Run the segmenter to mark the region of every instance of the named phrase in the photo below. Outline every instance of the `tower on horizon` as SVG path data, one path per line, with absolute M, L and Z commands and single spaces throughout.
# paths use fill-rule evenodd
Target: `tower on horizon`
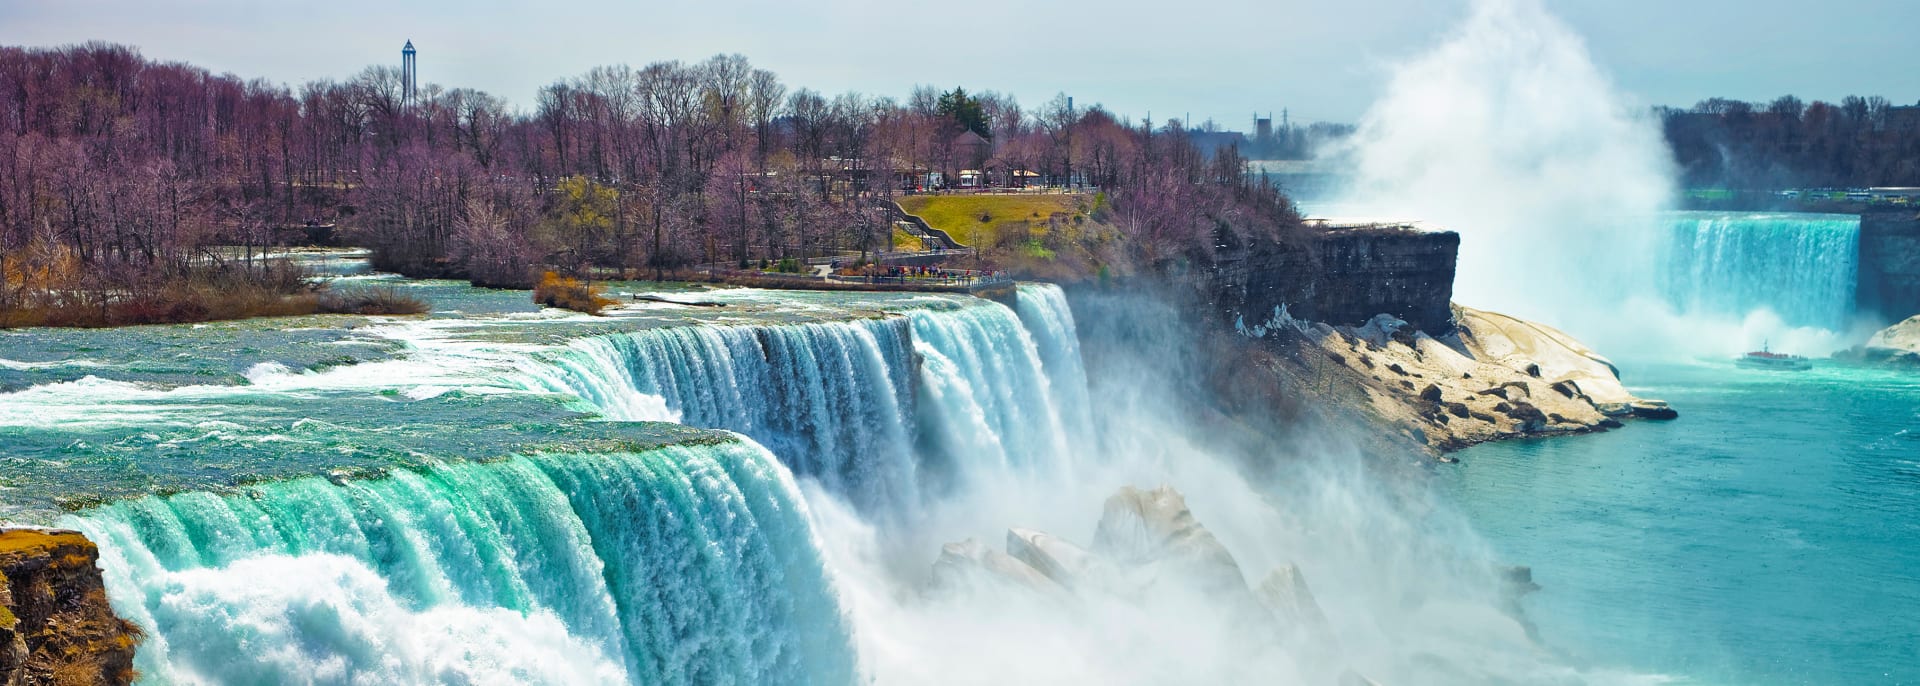
M 409 38 L 402 50 L 402 75 L 403 103 L 408 106 L 416 105 L 418 84 L 417 73 L 417 57 L 415 49 Z

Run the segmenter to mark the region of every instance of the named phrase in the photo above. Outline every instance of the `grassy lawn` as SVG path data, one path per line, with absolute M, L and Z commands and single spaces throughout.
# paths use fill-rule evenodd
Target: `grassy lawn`
M 920 237 L 909 233 L 897 227 L 893 229 L 893 249 L 900 251 L 918 251 L 924 249 L 923 242 Z
M 900 206 L 908 212 L 919 216 L 935 228 L 945 231 L 962 244 L 979 247 L 991 245 L 1003 229 L 1010 229 L 1017 225 L 1044 225 L 1047 218 L 1056 213 L 1072 215 L 1084 213 L 1092 209 L 1093 198 L 1087 194 L 983 195 L 910 196 L 899 199 Z

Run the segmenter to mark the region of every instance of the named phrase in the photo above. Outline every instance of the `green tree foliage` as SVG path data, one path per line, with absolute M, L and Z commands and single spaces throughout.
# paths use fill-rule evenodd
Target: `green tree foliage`
M 941 94 L 937 102 L 937 113 L 943 116 L 950 117 L 966 130 L 971 131 L 985 138 L 991 138 L 990 122 L 981 101 L 968 95 L 963 88 L 957 87 L 951 91 Z
M 552 246 L 564 255 L 571 264 L 588 265 L 612 248 L 609 244 L 619 218 L 619 191 L 583 176 L 576 175 L 564 178 L 557 183 L 554 196 L 555 205 L 547 223 Z

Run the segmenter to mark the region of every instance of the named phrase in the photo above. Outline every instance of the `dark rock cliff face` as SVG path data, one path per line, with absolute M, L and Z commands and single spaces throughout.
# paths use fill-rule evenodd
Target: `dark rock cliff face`
M 1430 334 L 1443 335 L 1452 331 L 1451 297 L 1459 240 L 1454 232 L 1425 232 L 1403 228 L 1368 227 L 1317 231 L 1295 239 L 1241 241 L 1223 234 L 1215 253 L 1211 287 L 1216 305 L 1231 321 L 1238 316 L 1249 326 L 1269 319 L 1277 307 L 1285 305 L 1293 317 L 1356 327 L 1378 314 L 1390 314 Z
M 91 684 L 128 684 L 134 679 L 133 658 L 139 635 L 138 627 L 115 616 L 109 605 L 98 566 L 98 548 L 78 532 L 36 529 L 0 529 L 0 686 Z
M 1911 211 L 1866 213 L 1862 215 L 1859 252 L 1859 279 L 1857 292 L 1857 305 L 1860 312 L 1878 315 L 1888 320 L 1898 321 L 1920 313 L 1920 214 Z

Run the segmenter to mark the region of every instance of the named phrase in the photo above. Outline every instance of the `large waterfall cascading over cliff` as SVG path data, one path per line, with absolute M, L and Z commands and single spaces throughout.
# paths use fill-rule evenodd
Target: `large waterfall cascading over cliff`
M 1720 213 L 1716 212 L 1675 212 L 1670 221 L 1671 239 L 1662 258 L 1661 289 L 1668 302 L 1684 314 L 1741 316 L 1765 307 L 1781 317 L 1787 324 L 1837 330 L 1844 328 L 1853 313 L 1858 264 L 1859 217 L 1853 215 Z
M 1553 672 L 1500 610 L 1487 553 L 1417 489 L 1380 488 L 1346 453 L 1294 461 L 1234 425 L 1191 380 L 1207 332 L 1184 323 L 1170 304 L 1102 292 L 1087 300 L 1087 350 L 1101 373 L 1084 368 L 1076 317 L 1059 288 L 1022 285 L 1016 305 L 941 296 L 858 301 L 855 317 L 802 295 L 735 293 L 741 302 L 801 305 L 791 311 L 749 306 L 629 332 L 607 327 L 674 316 L 597 319 L 585 338 L 564 338 L 581 320 L 492 318 L 402 324 L 382 334 L 409 342 L 391 362 L 257 375 L 249 385 L 136 393 L 120 405 L 184 423 L 137 445 L 179 436 L 196 469 L 247 477 L 263 463 L 342 464 L 304 456 L 394 441 L 336 477 L 214 484 L 99 506 L 62 521 L 97 541 L 113 607 L 148 631 L 136 664 L 152 683 L 908 683 L 1041 680 L 1068 683 L 1234 682 L 1263 677 L 1318 682 L 1343 667 L 1393 683 L 1432 674 L 1436 655 L 1459 656 L 1451 684 Z M 1244 631 L 1245 597 L 1171 591 L 1151 597 L 996 586 L 927 588 L 928 566 L 947 542 L 1004 540 L 1011 525 L 1078 536 L 1118 486 L 1176 484 L 1249 576 L 1297 563 L 1347 648 L 1330 652 Z M 376 414 L 371 422 L 327 423 L 332 408 Z M 663 418 L 739 434 L 625 421 Z M 139 428 L 113 425 L 91 440 L 114 441 Z M 341 434 L 326 441 L 303 440 L 306 431 Z M 1272 469 L 1256 479 L 1242 464 Z
M 150 632 L 137 657 L 139 670 L 158 682 L 271 683 L 853 683 L 855 657 L 794 482 L 772 456 L 751 443 L 729 441 L 613 454 L 540 454 L 484 464 L 454 464 L 337 485 L 318 478 L 262 485 L 243 495 L 186 494 L 121 502 L 67 520 L 101 544 L 109 591 L 117 610 Z
M 120 501 L 63 520 L 99 543 L 114 607 L 150 634 L 137 665 L 153 682 L 261 683 L 265 682 L 852 683 L 858 678 L 852 630 L 795 476 L 805 476 L 880 523 L 978 479 L 1013 480 L 1042 469 L 1055 477 L 1091 429 L 1073 316 L 1057 287 L 1027 286 L 1018 308 L 968 299 L 917 303 L 892 314 L 835 321 L 687 325 L 591 336 L 554 346 L 445 346 L 419 350 L 420 364 L 449 365 L 465 376 L 434 377 L 435 385 L 467 380 L 489 393 L 515 389 L 572 396 L 612 421 L 664 420 L 743 433 L 631 452 L 534 452 L 492 462 L 396 467 L 366 480 L 306 478 L 252 485 L 235 494 L 193 492 Z
M 740 432 L 767 446 L 798 475 L 819 479 L 830 491 L 868 508 L 899 509 L 917 502 L 930 489 L 950 484 L 972 470 L 1056 468 L 1071 454 L 1074 441 L 1088 434 L 1087 393 L 1071 311 L 1057 286 L 1021 286 L 1018 312 L 989 301 L 860 320 L 796 324 L 672 327 L 582 339 L 527 370 L 543 387 L 580 396 L 614 420 L 663 420 Z
M 1020 293 L 1030 315 L 1026 321 L 1004 306 L 990 303 L 946 313 L 916 312 L 910 315 L 916 352 L 922 360 L 918 380 L 920 406 L 916 423 L 921 456 L 932 470 L 944 470 L 961 481 L 980 473 L 1011 475 L 1053 472 L 1069 467 L 1076 446 L 1086 439 L 1085 402 L 1086 388 L 1070 312 L 1056 287 L 1028 287 Z M 1029 332 L 1028 322 L 1040 333 Z
M 798 474 L 816 477 L 836 489 L 875 503 L 910 501 L 913 474 L 908 433 L 902 419 L 911 411 L 911 350 L 904 320 L 864 320 L 794 325 L 688 326 L 610 335 L 576 341 L 567 350 L 549 357 L 549 385 L 582 397 L 611 418 L 625 420 L 669 419 L 690 425 L 739 431 L 768 447 Z

